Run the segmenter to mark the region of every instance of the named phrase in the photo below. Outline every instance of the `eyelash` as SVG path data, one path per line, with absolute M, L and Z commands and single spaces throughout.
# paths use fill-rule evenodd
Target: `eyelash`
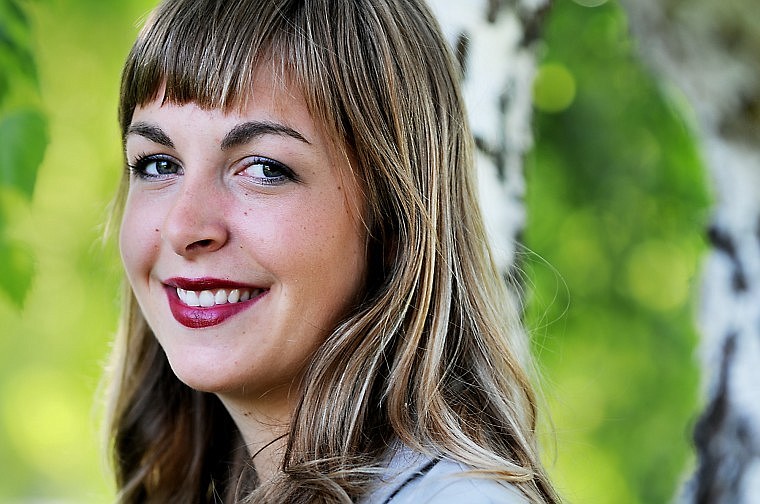
M 145 154 L 140 154 L 128 166 L 130 173 L 140 179 L 145 180 L 150 180 L 161 179 L 178 174 L 182 175 L 182 167 L 175 159 L 168 155 L 158 154 L 149 155 Z M 252 156 L 242 160 L 245 164 L 243 168 L 237 173 L 242 173 L 255 166 L 261 166 L 264 168 L 274 168 L 280 175 L 276 177 L 267 177 L 250 175 L 246 175 L 254 180 L 258 184 L 268 186 L 276 186 L 281 185 L 288 181 L 298 181 L 298 179 L 291 169 L 281 163 L 270 158 L 258 156 Z M 147 167 L 152 164 L 161 161 L 165 161 L 177 167 L 177 173 L 165 174 L 155 174 L 147 173 Z
M 133 162 L 128 164 L 131 174 L 140 179 L 147 180 L 163 179 L 163 178 L 176 174 L 151 174 L 147 173 L 147 167 L 155 162 L 165 161 L 174 165 L 177 167 L 177 171 L 181 174 L 182 168 L 180 164 L 170 156 L 155 154 L 153 155 L 139 154 Z

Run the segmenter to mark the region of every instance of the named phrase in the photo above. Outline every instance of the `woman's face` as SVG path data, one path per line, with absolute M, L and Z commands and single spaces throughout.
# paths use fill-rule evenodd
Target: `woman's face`
M 210 392 L 247 395 L 260 394 L 291 383 L 358 295 L 365 278 L 365 236 L 358 213 L 364 207 L 351 177 L 342 177 L 351 168 L 309 114 L 302 95 L 282 85 L 274 86 L 272 75 L 260 68 L 248 106 L 242 112 L 226 113 L 219 110 L 204 110 L 193 104 L 177 105 L 156 100 L 136 109 L 126 138 L 126 153 L 132 172 L 120 236 L 120 248 L 127 275 L 140 306 L 178 378 L 193 388 Z

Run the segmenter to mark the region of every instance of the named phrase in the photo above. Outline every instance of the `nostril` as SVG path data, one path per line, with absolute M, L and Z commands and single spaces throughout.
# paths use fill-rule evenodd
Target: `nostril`
M 211 239 L 202 239 L 204 240 L 199 240 L 194 242 L 187 246 L 187 250 L 198 249 L 207 248 L 211 246 L 212 245 L 214 241 Z

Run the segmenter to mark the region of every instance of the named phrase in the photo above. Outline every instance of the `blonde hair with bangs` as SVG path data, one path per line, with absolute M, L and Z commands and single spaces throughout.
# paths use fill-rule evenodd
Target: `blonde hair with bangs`
M 282 470 L 272 482 L 260 483 L 247 457 L 240 434 L 216 396 L 185 387 L 173 374 L 130 290 L 126 290 L 121 328 L 115 342 L 110 371 L 110 434 L 120 502 L 353 502 L 367 492 L 390 445 L 397 440 L 424 454 L 449 457 L 470 466 L 478 476 L 513 482 L 532 502 L 559 502 L 537 455 L 535 398 L 525 367 L 529 365 L 523 334 L 503 282 L 492 261 L 476 199 L 471 137 L 458 84 L 459 72 L 433 18 L 422 1 L 400 0 L 167 0 L 148 19 L 124 66 L 119 113 L 122 134 L 126 134 L 135 108 L 162 95 L 165 101 L 227 110 L 246 105 L 257 67 L 272 64 L 278 76 L 303 92 L 315 121 L 321 122 L 342 151 L 351 158 L 355 176 L 364 192 L 369 271 L 364 296 L 316 352 L 301 385 L 302 398 L 292 418 Z M 125 174 L 114 214 L 119 218 L 129 181 Z

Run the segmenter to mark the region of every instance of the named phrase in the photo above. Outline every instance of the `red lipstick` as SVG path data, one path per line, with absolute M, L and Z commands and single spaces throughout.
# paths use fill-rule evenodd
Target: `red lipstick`
M 183 326 L 191 328 L 202 328 L 214 326 L 222 323 L 229 318 L 249 308 L 264 296 L 269 291 L 263 288 L 215 278 L 200 278 L 196 279 L 180 278 L 172 278 L 164 281 L 164 285 L 172 315 Z

